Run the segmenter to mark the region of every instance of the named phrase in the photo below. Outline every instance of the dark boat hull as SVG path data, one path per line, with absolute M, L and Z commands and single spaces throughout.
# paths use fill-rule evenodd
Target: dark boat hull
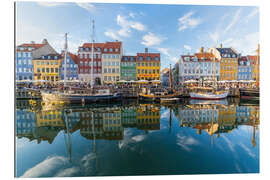
M 249 100 L 259 100 L 259 90 L 247 89 L 239 89 L 240 94 L 240 98 L 242 99 Z

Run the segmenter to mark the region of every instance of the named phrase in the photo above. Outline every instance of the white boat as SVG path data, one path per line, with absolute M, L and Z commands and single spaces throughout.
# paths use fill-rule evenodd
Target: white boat
M 165 103 L 170 102 L 168 103 L 175 102 L 179 101 L 179 98 L 162 98 L 160 99 L 161 103 Z
M 225 90 L 223 91 L 211 91 L 206 92 L 204 91 L 190 92 L 190 98 L 193 99 L 211 100 L 216 100 L 223 99 L 227 98 L 227 97 L 229 93 L 230 92 Z

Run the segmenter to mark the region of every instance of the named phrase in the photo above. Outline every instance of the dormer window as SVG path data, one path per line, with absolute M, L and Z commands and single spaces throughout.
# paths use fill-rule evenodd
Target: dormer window
M 155 60 L 158 61 L 159 59 L 158 55 L 157 57 L 156 55 Z
M 114 49 L 110 48 L 110 52 L 114 51 L 112 50 Z
M 107 52 L 107 48 L 104 48 L 104 52 Z
M 57 56 L 54 56 L 55 61 L 57 58 Z
M 97 48 L 97 51 L 100 52 L 102 50 L 99 48 Z
M 197 59 L 199 58 L 195 57 L 192 59 L 196 62 L 199 60 Z
M 117 48 L 114 50 L 117 52 L 120 50 Z
M 128 57 L 126 57 L 123 59 L 127 61 L 128 59 Z
M 129 58 L 131 59 L 129 60 L 134 61 L 134 58 L 132 57 Z
M 147 60 L 150 61 L 151 59 L 150 55 L 149 57 L 148 55 Z
M 186 62 L 187 61 L 190 61 L 190 57 L 185 57 Z
M 45 59 L 45 56 L 42 56 L 42 59 Z
M 143 61 L 143 56 L 141 56 L 140 55 L 139 60 Z
M 85 49 L 88 51 L 90 51 L 90 49 L 88 48 Z

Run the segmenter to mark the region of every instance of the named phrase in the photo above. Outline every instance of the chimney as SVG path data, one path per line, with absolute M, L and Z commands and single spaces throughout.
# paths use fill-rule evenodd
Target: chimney
M 48 43 L 47 39 L 43 39 L 42 44 L 48 44 Z
M 35 41 L 31 41 L 31 44 L 35 44 Z
M 148 48 L 145 48 L 145 53 L 148 53 Z
M 204 48 L 202 47 L 200 47 L 200 53 L 203 53 L 204 52 Z
M 220 48 L 222 48 L 222 42 L 220 45 Z

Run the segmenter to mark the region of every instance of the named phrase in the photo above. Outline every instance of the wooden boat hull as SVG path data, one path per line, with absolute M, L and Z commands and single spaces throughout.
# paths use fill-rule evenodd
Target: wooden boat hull
M 219 94 L 205 93 L 207 94 L 202 93 L 198 93 L 192 92 L 190 94 L 190 98 L 192 99 L 207 100 L 216 100 L 223 99 L 227 98 L 227 97 L 229 93 L 230 92 L 226 92 Z

